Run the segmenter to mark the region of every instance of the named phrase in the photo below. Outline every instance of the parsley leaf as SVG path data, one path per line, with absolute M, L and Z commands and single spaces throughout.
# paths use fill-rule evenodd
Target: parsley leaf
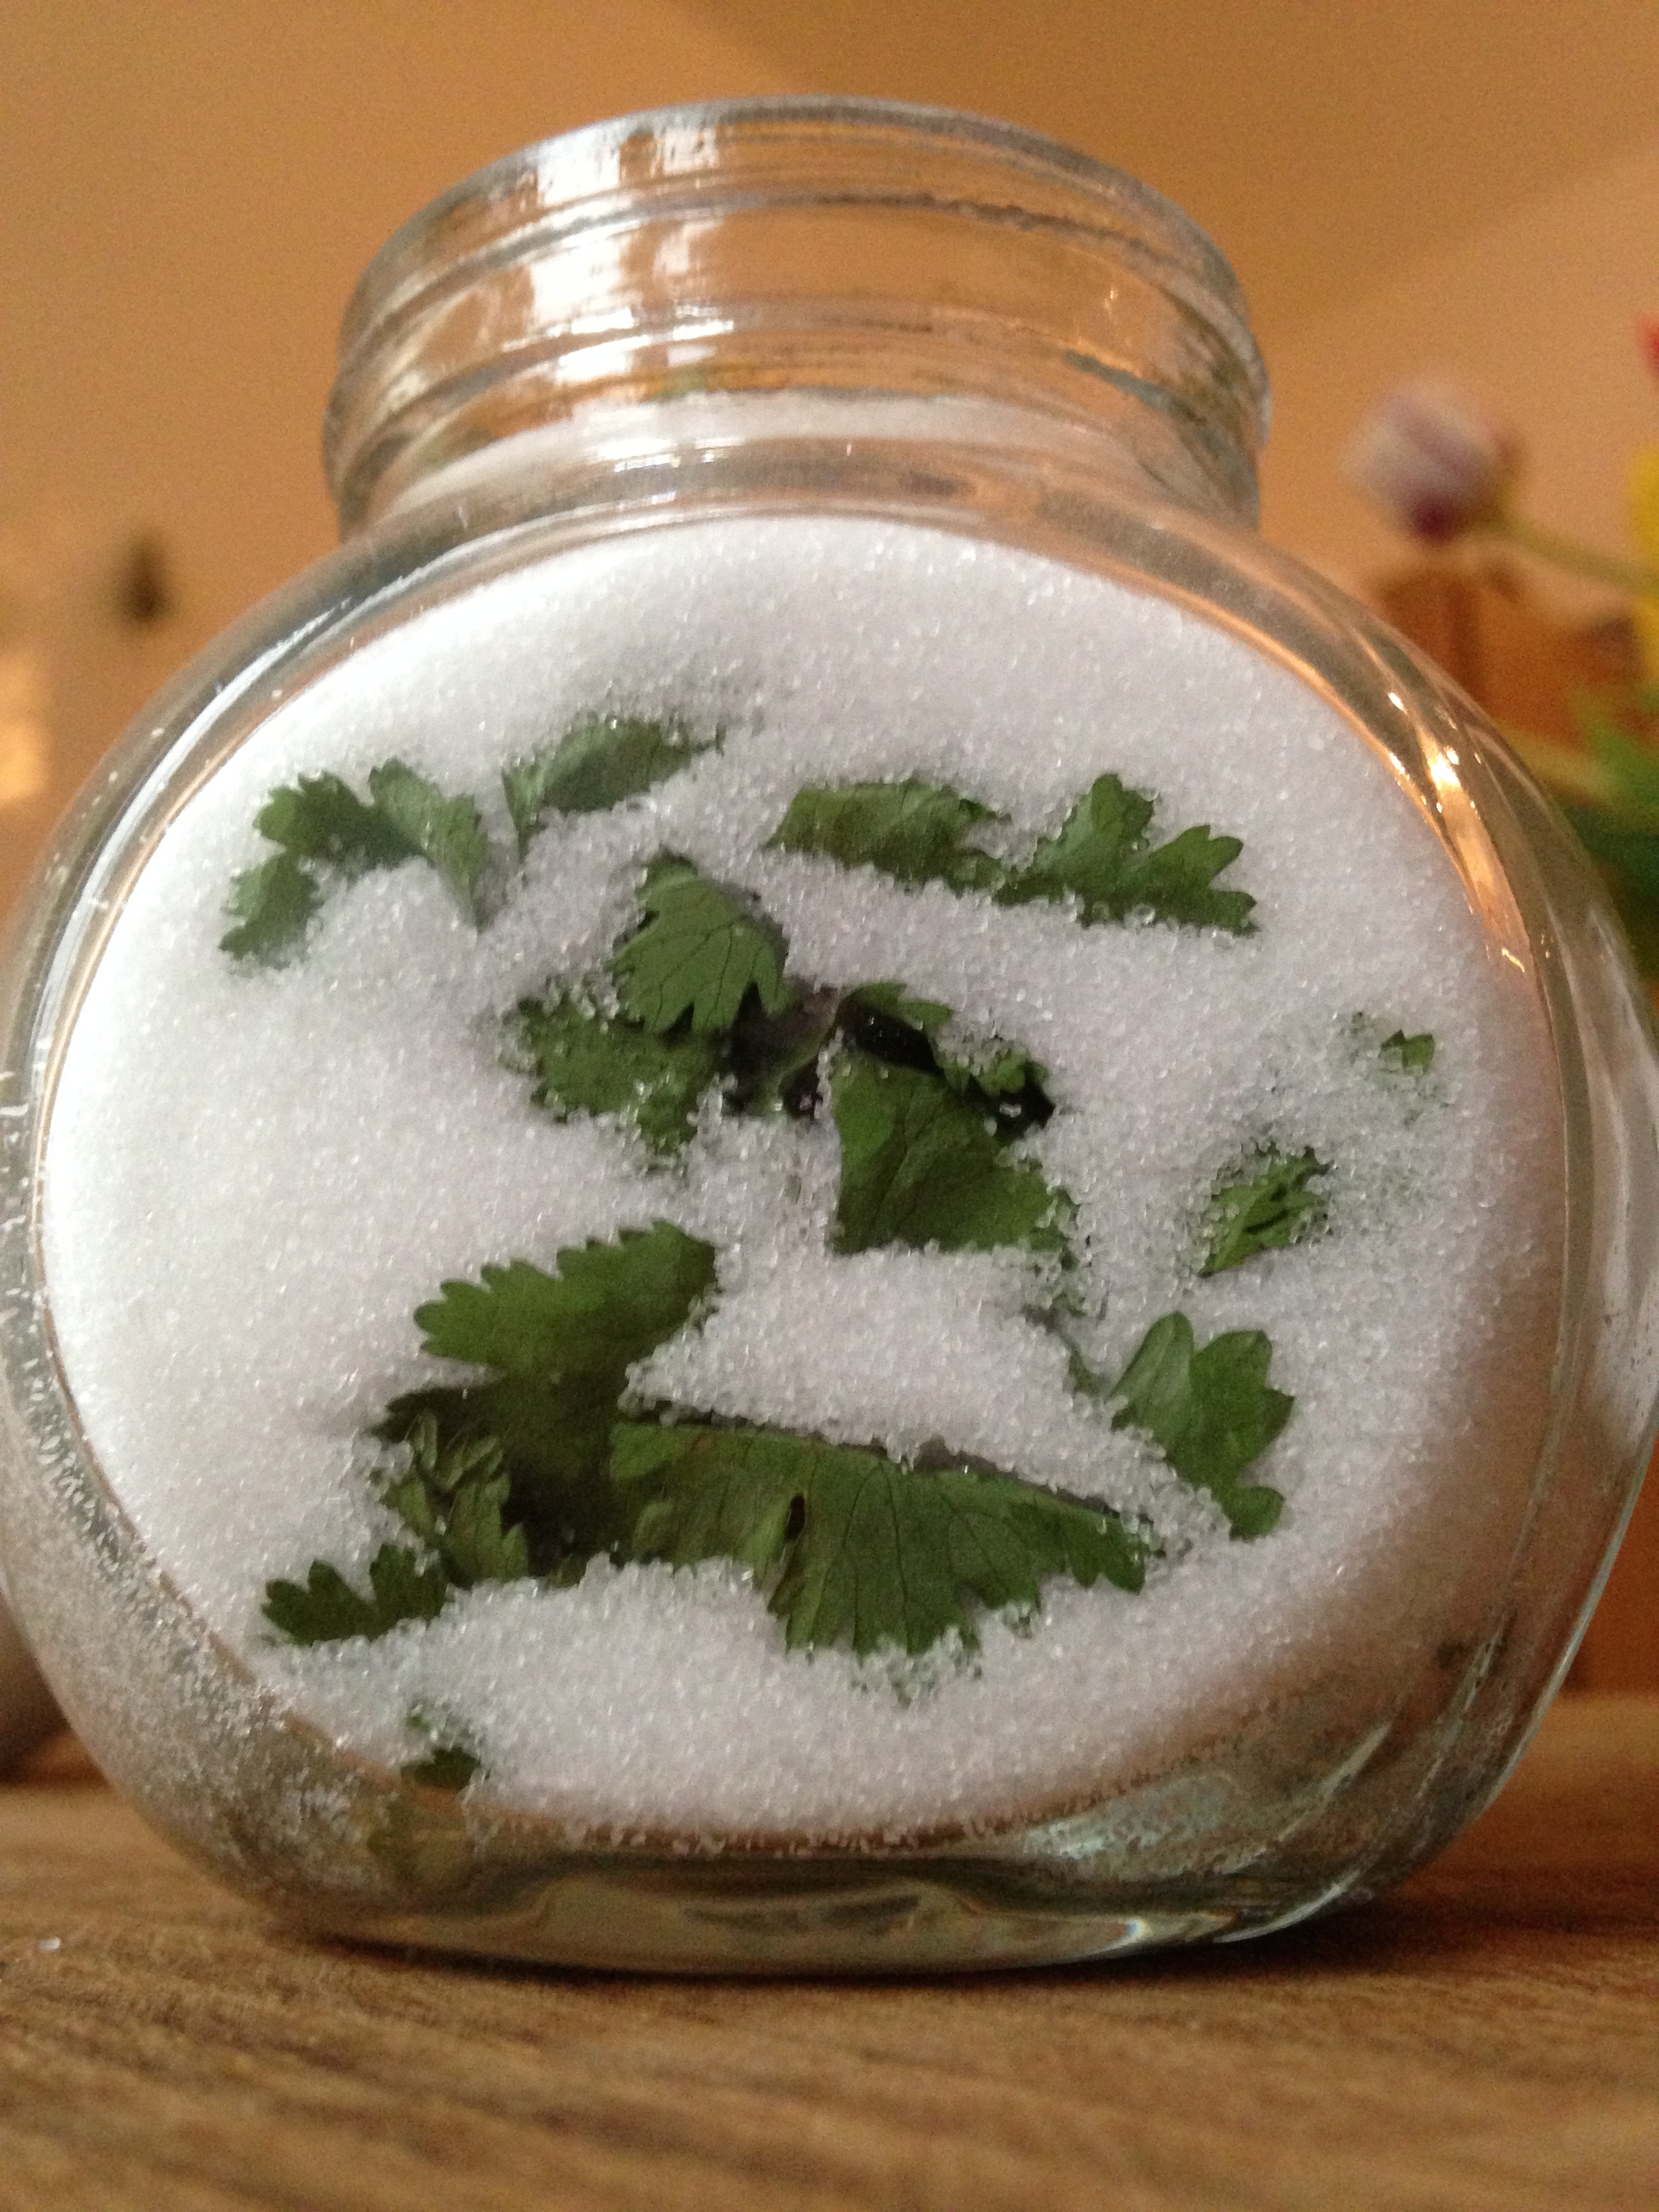
M 1143 910 L 1160 922 L 1248 933 L 1254 899 L 1242 891 L 1215 888 L 1212 878 L 1237 858 L 1243 848 L 1237 838 L 1212 836 L 1206 825 L 1187 830 L 1163 846 L 1152 848 L 1146 842 L 1154 801 L 1109 774 L 1102 775 L 1072 810 L 1058 834 L 1039 844 L 1026 864 L 1010 870 L 995 894 L 1000 903 L 1014 906 L 1038 900 L 1075 900 L 1083 923 L 1121 920 Z
M 655 1034 L 665 1033 L 689 1013 L 692 1033 L 703 1035 L 731 1029 L 750 989 L 766 1013 L 780 1013 L 796 995 L 782 978 L 787 945 L 781 930 L 749 902 L 705 878 L 689 861 L 665 855 L 650 865 L 639 899 L 647 920 L 612 955 L 611 968 L 624 1010 Z
M 522 858 L 550 811 L 578 813 L 606 810 L 641 793 L 690 764 L 700 753 L 720 744 L 720 737 L 698 739 L 680 722 L 596 715 L 578 721 L 556 743 L 509 765 L 501 776 L 504 793 Z
M 1206 1277 L 1234 1267 L 1257 1254 L 1299 1243 L 1322 1226 L 1328 1212 L 1325 1194 L 1310 1188 L 1310 1182 L 1331 1171 L 1310 1148 L 1291 1156 L 1268 1146 L 1259 1152 L 1244 1174 L 1217 1184 L 1211 1199 L 1206 1224 L 1209 1237 L 1208 1252 L 1199 1273 Z
M 410 848 L 427 860 L 450 887 L 472 919 L 479 920 L 482 884 L 488 857 L 488 845 L 477 805 L 471 798 L 447 799 L 440 787 L 394 759 L 371 770 L 368 782 L 375 809 Z
M 602 1013 L 570 992 L 545 1001 L 523 1000 L 512 1018 L 511 1042 L 538 1077 L 533 1102 L 562 1117 L 574 1112 L 617 1115 L 630 1121 L 647 1145 L 660 1153 L 682 1146 L 693 1132 L 699 1099 L 721 1075 L 721 1054 L 710 1039 L 678 1030 L 664 1036 Z
M 1235 1331 L 1218 1335 L 1199 1350 L 1188 1317 L 1175 1311 L 1155 1322 L 1109 1395 L 1125 1401 L 1112 1425 L 1140 1429 L 1151 1437 L 1182 1480 L 1209 1491 L 1225 1514 L 1235 1538 L 1259 1537 L 1275 1527 L 1283 1506 L 1282 1494 L 1269 1486 L 1243 1483 L 1241 1474 L 1283 1431 L 1295 1400 L 1267 1384 L 1272 1345 L 1262 1331 Z M 1074 1378 L 1101 1389 L 1079 1362 L 1074 1364 Z
M 268 1583 L 263 1611 L 267 1620 L 291 1641 L 307 1645 L 356 1637 L 377 1638 L 406 1620 L 433 1620 L 442 1608 L 448 1589 L 442 1567 L 422 1565 L 414 1553 L 401 1547 L 387 1543 L 378 1551 L 369 1567 L 370 1597 L 362 1597 L 333 1567 L 322 1561 L 313 1562 L 305 1586 L 281 1579 Z
M 313 875 L 284 851 L 234 878 L 226 910 L 235 924 L 220 940 L 220 948 L 235 957 L 275 967 L 294 958 L 302 948 L 310 921 L 321 902 L 321 891 Z
M 832 1103 L 842 1151 L 835 1243 L 848 1254 L 890 1244 L 978 1250 L 1022 1243 L 1038 1251 L 1063 1250 L 1069 1203 L 1064 1193 L 1048 1185 L 1036 1164 L 1008 1158 L 1009 1135 L 979 1102 L 957 1095 L 937 1073 L 884 1062 L 857 1050 L 848 1052 L 832 1071 Z
M 552 1276 L 523 1261 L 482 1269 L 482 1283 L 446 1282 L 440 1299 L 416 1310 L 429 1352 L 491 1370 L 494 1380 L 410 1393 L 391 1405 L 381 1435 L 413 1443 L 422 1416 L 431 1416 L 442 1449 L 488 1439 L 500 1447 L 514 1520 L 526 1526 L 531 1564 L 540 1571 L 571 1550 L 592 1552 L 610 1540 L 610 1499 L 604 1479 L 609 1436 L 630 1366 L 683 1328 L 714 1286 L 715 1251 L 665 1220 L 645 1231 L 623 1231 L 614 1241 L 563 1250 Z
M 848 1448 L 768 1428 L 622 1423 L 613 1434 L 612 1480 L 631 1516 L 625 1556 L 685 1565 L 714 1558 L 732 1558 L 760 1578 L 782 1566 L 769 1600 L 792 1649 L 848 1644 L 861 1655 L 890 1645 L 920 1655 L 954 1630 L 969 1649 L 975 1644 L 975 1607 L 1035 1609 L 1042 1578 L 1064 1572 L 1087 1588 L 1102 1577 L 1130 1592 L 1141 1588 L 1147 1548 L 1108 1510 L 959 1462 L 932 1472 L 905 1466 L 873 1449 Z
M 848 867 L 867 865 L 908 886 L 939 882 L 957 891 L 992 889 L 1002 879 L 1002 866 L 994 856 L 963 841 L 977 824 L 1000 819 L 993 809 L 952 790 L 915 779 L 828 787 L 809 786 L 797 792 L 769 844 L 782 850 L 825 856 Z
M 1431 1032 L 1408 1036 L 1401 1030 L 1398 1030 L 1383 1041 L 1379 1049 L 1380 1056 L 1402 1072 L 1425 1072 L 1432 1065 L 1435 1051 L 1435 1039 Z
M 257 831 L 297 859 L 322 862 L 349 875 L 381 866 L 393 866 L 416 854 L 420 848 L 382 809 L 363 803 L 338 775 L 325 773 L 273 791 L 254 820 Z

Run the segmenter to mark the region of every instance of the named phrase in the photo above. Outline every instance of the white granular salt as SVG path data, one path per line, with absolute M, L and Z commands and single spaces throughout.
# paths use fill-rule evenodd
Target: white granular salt
M 476 1791 L 592 1832 L 811 1838 L 938 1832 L 1066 1807 L 1158 1771 L 1285 1700 L 1334 1696 L 1358 1726 L 1388 1714 L 1435 1651 L 1480 1628 L 1483 1593 L 1516 1537 L 1540 1434 L 1561 1238 L 1558 1114 L 1548 1041 L 1530 977 L 1492 959 L 1451 863 L 1376 754 L 1291 672 L 1163 599 L 1032 556 L 918 528 L 845 519 L 699 521 L 578 549 L 475 588 L 374 639 L 280 707 L 170 825 L 117 922 L 70 1042 L 52 1116 L 45 1195 L 49 1294 L 70 1385 L 110 1485 L 185 1601 L 341 1745 L 397 1765 L 420 1756 L 411 1711 L 483 1755 Z M 575 1588 L 485 1584 L 374 1644 L 287 1647 L 260 1617 L 265 1583 L 327 1559 L 357 1582 L 392 1526 L 368 1477 L 363 1432 L 394 1394 L 434 1378 L 410 1316 L 447 1279 L 517 1256 L 550 1268 L 560 1249 L 661 1217 L 719 1249 L 720 1297 L 706 1325 L 661 1346 L 635 1382 L 684 1405 L 910 1454 L 930 1439 L 1146 1516 L 1168 1551 L 1139 1595 L 1051 1579 L 1034 1623 L 986 1620 L 976 1656 L 940 1650 L 920 1673 L 832 1650 L 799 1655 L 738 1568 L 593 1565 Z M 1030 1319 L 1030 1264 L 1018 1253 L 830 1252 L 838 1161 L 834 1122 L 717 1119 L 665 1170 L 608 1122 L 552 1120 L 500 1060 L 501 1013 L 554 975 L 595 968 L 629 918 L 640 865 L 665 848 L 757 893 L 789 935 L 792 971 L 823 984 L 891 977 L 1034 1053 L 1060 1107 L 1032 1150 L 1074 1199 L 1090 1260 L 1085 1349 L 1115 1374 L 1157 1316 L 1179 1306 L 1199 1333 L 1264 1328 L 1295 1414 L 1251 1474 L 1286 1496 L 1278 1529 L 1247 1544 L 1140 1439 L 1067 1388 L 1065 1347 Z M 228 882 L 263 854 L 252 820 L 274 785 L 328 769 L 356 782 L 389 755 L 477 799 L 504 846 L 500 769 L 592 710 L 679 714 L 727 734 L 690 769 L 610 813 L 552 818 L 495 919 L 475 933 L 433 871 L 413 864 L 331 892 L 302 963 L 251 974 L 218 950 Z M 1035 836 L 1106 770 L 1158 795 L 1160 835 L 1202 821 L 1244 842 L 1226 881 L 1255 895 L 1255 933 L 1079 924 L 1058 906 L 1008 908 L 761 848 L 803 784 L 916 775 L 969 791 Z M 1261 1140 L 1331 1161 L 1329 1234 L 1198 1279 L 1206 1194 Z M 1378 1080 L 1376 1039 L 1399 1027 L 1437 1040 L 1428 1078 Z

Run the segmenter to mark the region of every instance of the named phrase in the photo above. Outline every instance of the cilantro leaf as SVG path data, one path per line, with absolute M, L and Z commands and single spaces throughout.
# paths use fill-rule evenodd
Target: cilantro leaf
M 913 997 L 902 982 L 891 980 L 859 984 L 847 996 L 848 1004 L 853 1012 L 881 1016 L 920 1033 L 930 1042 L 951 1022 L 953 1010 L 946 1004 Z
M 440 1530 L 439 1541 L 442 1560 L 453 1580 L 465 1589 L 485 1580 L 510 1581 L 529 1574 L 527 1540 L 522 1526 L 503 1527 L 502 1510 L 510 1493 L 509 1478 L 501 1474 L 488 1480 L 468 1483 L 455 1492 Z
M 1277 1523 L 1284 1501 L 1278 1490 L 1240 1480 L 1244 1470 L 1266 1450 L 1288 1422 L 1295 1400 L 1267 1384 L 1272 1348 L 1268 1337 L 1261 1331 L 1233 1331 L 1217 1336 L 1199 1350 L 1187 1316 L 1175 1311 L 1155 1322 L 1109 1395 L 1124 1400 L 1113 1427 L 1132 1426 L 1149 1434 L 1182 1480 L 1210 1492 L 1226 1516 L 1235 1538 L 1250 1538 L 1267 1534 Z
M 1046 901 L 1074 902 L 1083 923 L 1120 921 L 1143 910 L 1162 922 L 1247 933 L 1254 899 L 1242 891 L 1218 888 L 1212 879 L 1240 855 L 1241 841 L 1193 827 L 1158 848 L 1147 842 L 1154 801 L 1110 774 L 1101 776 L 1073 808 L 1058 834 L 1042 842 L 1024 864 L 1012 865 L 964 841 L 976 824 L 1001 818 L 981 803 L 951 789 L 914 780 L 806 787 L 797 793 L 769 843 L 782 849 L 823 855 L 848 866 L 868 865 L 908 885 L 939 882 L 957 891 L 984 891 L 1006 906 Z
M 1083 923 L 1123 920 L 1135 912 L 1148 911 L 1158 921 L 1247 933 L 1254 899 L 1243 892 L 1215 887 L 1212 879 L 1243 852 L 1239 839 L 1212 836 L 1206 825 L 1185 830 L 1163 847 L 1149 847 L 1146 838 L 1153 811 L 1153 799 L 1109 774 L 1100 776 L 1072 810 L 1057 834 L 1040 843 L 1024 865 L 1011 870 L 995 894 L 1000 903 L 1015 906 L 1039 900 L 1075 900 Z
M 1002 865 L 992 855 L 963 841 L 977 824 L 1000 819 L 993 809 L 951 789 L 914 779 L 827 787 L 808 786 L 797 793 L 769 843 L 780 850 L 825 856 L 848 868 L 866 864 L 901 883 L 914 886 L 937 881 L 957 891 L 992 889 L 1002 879 Z
M 1379 1050 L 1380 1055 L 1402 1072 L 1417 1073 L 1426 1071 L 1432 1064 L 1435 1053 L 1435 1039 L 1431 1032 L 1408 1036 L 1401 1030 L 1398 1030 L 1382 1042 Z
M 1062 1250 L 1069 1203 L 1064 1193 L 1048 1185 L 1036 1164 L 1008 1157 L 1008 1137 L 979 1102 L 959 1096 L 935 1073 L 888 1064 L 860 1051 L 849 1051 L 832 1072 L 832 1104 L 842 1150 L 835 1242 L 837 1249 L 849 1254 L 889 1244 L 976 1250 L 1023 1243 L 1036 1250 Z
M 548 1001 L 523 1000 L 512 1020 L 512 1040 L 538 1077 L 533 1102 L 562 1117 L 574 1112 L 616 1115 L 631 1121 L 647 1144 L 659 1153 L 675 1151 L 692 1134 L 700 1097 L 721 1075 L 720 1053 L 709 1039 L 680 1030 L 661 1036 L 633 1024 L 606 1016 L 568 991 Z
M 368 781 L 374 808 L 407 843 L 434 868 L 475 921 L 479 919 L 482 884 L 488 857 L 488 845 L 477 807 L 471 798 L 448 799 L 438 787 L 396 759 L 372 769 Z
M 909 997 L 902 983 L 885 981 L 859 985 L 844 997 L 836 1024 L 857 1048 L 890 1065 L 937 1074 L 952 1091 L 992 1113 L 1005 1139 L 1047 1124 L 1055 1109 L 1045 1089 L 1047 1069 L 1021 1048 L 994 1036 L 978 1038 L 958 1035 L 954 1043 L 946 1041 L 954 1012 L 947 1005 Z
M 782 977 L 787 947 L 781 930 L 750 902 L 706 878 L 688 861 L 665 855 L 648 868 L 639 902 L 647 918 L 612 955 L 611 968 L 624 1010 L 656 1035 L 666 1032 L 689 1013 L 690 1031 L 698 1036 L 731 1030 L 750 989 L 767 1013 L 781 1012 L 795 995 Z
M 480 918 L 479 898 L 489 849 L 477 808 L 470 799 L 450 799 L 399 762 L 392 761 L 370 772 L 371 804 L 365 804 L 338 775 L 325 772 L 273 790 L 256 817 L 255 829 L 281 848 L 273 857 L 234 878 L 227 908 L 236 926 L 220 940 L 222 951 L 268 965 L 281 964 L 302 951 L 308 925 L 324 896 L 314 869 L 320 866 L 348 878 L 423 856 L 447 880 L 476 921 Z
M 510 1480 L 502 1471 L 502 1448 L 493 1437 L 444 1443 L 434 1416 L 430 1412 L 418 1418 L 410 1431 L 410 1457 L 408 1469 L 383 1492 L 385 1501 L 439 1557 L 451 1583 L 464 1589 L 484 1580 L 513 1580 L 529 1573 L 528 1540 L 522 1526 L 505 1527 L 502 1514 L 510 1493 Z
M 235 957 L 276 967 L 295 957 L 303 946 L 309 924 L 321 902 L 321 891 L 313 874 L 283 851 L 234 878 L 226 911 L 235 925 L 220 939 L 220 948 Z
M 374 867 L 394 866 L 417 854 L 420 848 L 383 809 L 363 803 L 339 776 L 325 773 L 273 791 L 255 818 L 255 830 L 297 859 L 323 862 L 350 876 Z
M 624 1230 L 611 1242 L 593 1241 L 558 1253 L 556 1274 L 549 1274 L 524 1261 L 481 1269 L 481 1285 L 455 1279 L 443 1284 L 441 1297 L 416 1310 L 416 1317 L 432 1354 L 495 1369 L 504 1375 L 530 1378 L 614 1373 L 619 1392 L 623 1370 L 678 1328 L 714 1280 L 714 1250 L 665 1220 L 646 1230 Z
M 550 811 L 578 813 L 606 810 L 642 793 L 690 764 L 701 753 L 720 743 L 720 738 L 697 738 L 680 722 L 599 715 L 579 720 L 557 742 L 509 765 L 501 780 L 521 859 Z
M 539 1571 L 570 1550 L 592 1551 L 610 1540 L 611 1503 L 605 1480 L 609 1435 L 630 1366 L 684 1327 L 714 1286 L 715 1251 L 666 1221 L 645 1231 L 623 1231 L 614 1241 L 563 1250 L 553 1276 L 523 1261 L 482 1269 L 482 1283 L 447 1282 L 441 1298 L 416 1310 L 430 1352 L 492 1370 L 492 1380 L 411 1393 L 392 1402 L 380 1434 L 392 1440 L 414 1439 L 422 1415 L 431 1416 L 442 1449 L 488 1439 L 500 1447 L 514 1519 L 526 1528 L 531 1562 Z
M 1043 1126 L 1054 1110 L 1045 1089 L 1048 1069 L 1020 1048 L 994 1037 L 954 1049 L 933 1039 L 934 1055 L 942 1078 L 959 1094 L 981 1093 L 1003 1119 L 1019 1113 L 1026 1126 Z
M 1291 1156 L 1268 1146 L 1258 1153 L 1244 1174 L 1217 1184 L 1211 1199 L 1206 1224 L 1209 1237 L 1207 1255 L 1199 1273 L 1206 1277 L 1238 1266 L 1257 1254 L 1299 1243 L 1322 1225 L 1328 1211 L 1325 1194 L 1309 1188 L 1313 1179 L 1329 1174 L 1329 1164 L 1321 1161 L 1310 1148 Z
M 402 1547 L 388 1544 L 381 1547 L 369 1566 L 370 1597 L 362 1597 L 333 1567 L 322 1561 L 313 1562 L 305 1586 L 278 1579 L 267 1584 L 264 1612 L 266 1619 L 291 1641 L 305 1645 L 357 1637 L 377 1638 L 406 1620 L 433 1620 L 441 1609 L 447 1594 L 447 1579 L 441 1565 L 422 1565 L 416 1555 Z
M 769 1600 L 792 1649 L 848 1644 L 861 1655 L 890 1645 L 920 1655 L 953 1631 L 972 1649 L 976 1607 L 1035 1609 L 1043 1578 L 1064 1572 L 1087 1588 L 1102 1577 L 1130 1592 L 1141 1588 L 1147 1548 L 1108 1510 L 959 1462 L 932 1472 L 905 1466 L 876 1449 L 843 1447 L 773 1429 L 622 1423 L 612 1436 L 612 1480 L 630 1515 L 624 1556 L 684 1565 L 714 1558 L 732 1558 L 759 1578 L 782 1566 Z
M 819 1063 L 822 1052 L 835 1033 L 843 1001 L 834 989 L 808 990 L 797 995 L 776 1015 L 763 1012 L 755 994 L 747 997 L 726 1042 L 729 1077 L 724 1093 L 725 1109 L 742 1115 L 781 1110 L 804 1120 L 815 1116 L 819 1099 Z

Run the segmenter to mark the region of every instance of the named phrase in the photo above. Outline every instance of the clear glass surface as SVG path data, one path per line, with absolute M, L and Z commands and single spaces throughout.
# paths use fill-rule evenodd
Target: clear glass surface
M 1658 1370 L 1659 1086 L 1644 1000 L 1613 921 L 1567 833 L 1481 719 L 1389 631 L 1254 537 L 1254 452 L 1266 395 L 1231 277 L 1182 217 L 1138 186 L 1018 132 L 926 112 L 806 102 L 679 112 L 580 133 L 487 170 L 400 233 L 366 277 L 348 322 L 329 441 L 348 545 L 246 619 L 142 716 L 67 823 L 12 947 L 5 975 L 0 1290 L 7 1303 L 0 1438 L 0 1531 L 12 1598 L 69 1716 L 118 1782 L 173 1839 L 303 1923 L 356 1936 L 571 1963 L 708 1971 L 866 1970 L 1034 1963 L 1267 1931 L 1397 1879 L 1472 1818 L 1502 1780 L 1562 1673 L 1611 1556 L 1651 1443 Z M 1357 1705 L 1340 1671 L 1136 1780 L 1030 1818 L 896 1845 L 585 1844 L 555 1821 L 417 1784 L 346 1750 L 276 1697 L 185 1601 L 110 1487 L 79 1420 L 56 1342 L 40 1230 L 41 1170 L 66 1044 L 112 927 L 171 821 L 285 702 L 420 613 L 568 549 L 709 516 L 873 515 L 1042 556 L 1167 599 L 1295 673 L 1388 765 L 1455 867 L 1491 952 L 1534 976 L 1554 1052 L 1565 1153 L 1559 1310 L 1547 1415 L 1516 1540 L 1472 1569 L 1480 1625 Z

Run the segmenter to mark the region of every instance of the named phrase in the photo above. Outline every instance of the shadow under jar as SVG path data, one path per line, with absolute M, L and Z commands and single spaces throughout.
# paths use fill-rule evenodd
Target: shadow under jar
M 305 1923 L 361 1936 L 550 1960 L 714 1971 L 961 1966 L 1061 1960 L 1270 1929 L 1399 1877 L 1487 1801 L 1559 1676 L 1634 1493 L 1655 1401 L 1656 1085 L 1644 1013 L 1614 926 L 1562 829 L 1477 714 L 1389 632 L 1254 535 L 1265 380 L 1231 272 L 1177 210 L 1119 174 L 1018 131 L 933 110 L 803 100 L 679 109 L 584 130 L 482 171 L 393 237 L 351 304 L 326 435 L 345 546 L 246 618 L 142 717 L 70 822 L 11 951 L 4 1086 L 4 1571 L 54 1689 L 110 1774 L 175 1841 Z

